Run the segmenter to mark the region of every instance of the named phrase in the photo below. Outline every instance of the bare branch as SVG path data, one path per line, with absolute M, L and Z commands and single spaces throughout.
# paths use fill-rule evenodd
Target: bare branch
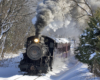
M 76 0 L 72 0 L 76 3 L 76 5 L 82 9 L 82 10 L 86 12 L 88 16 L 92 16 L 93 18 L 93 13 L 91 8 L 87 2 L 88 1 L 84 0 L 84 4 L 88 7 L 91 12 L 90 14 L 85 8 L 83 8 Z
M 82 18 L 83 17 L 87 15 L 80 15 L 82 16 L 78 16 L 76 19 Z
M 94 17 L 93 12 L 90 6 L 86 0 L 84 0 L 85 3 L 90 10 L 92 15 L 92 17 L 93 15 Z
M 36 13 L 36 11 L 30 13 L 19 15 L 16 16 L 28 16 L 34 13 Z

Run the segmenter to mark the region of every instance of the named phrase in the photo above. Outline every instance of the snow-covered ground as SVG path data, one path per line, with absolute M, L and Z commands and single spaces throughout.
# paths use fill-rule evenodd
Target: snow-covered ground
M 87 65 L 81 63 L 76 60 L 75 60 L 74 56 L 72 56 L 66 59 L 62 58 L 60 55 L 56 54 L 55 57 L 53 65 L 53 71 L 51 71 L 46 74 L 42 74 L 42 76 L 36 76 L 22 75 L 22 73 L 18 71 L 20 71 L 20 69 L 18 67 L 19 61 L 21 60 L 22 56 L 22 54 L 8 54 L 10 55 L 5 55 L 6 57 L 4 60 L 0 61 L 0 80 L 94 80 L 94 78 L 93 74 L 90 73 L 87 68 Z M 100 80 L 99 78 L 95 77 L 95 80 Z M 9 59 L 6 59 L 7 58 Z

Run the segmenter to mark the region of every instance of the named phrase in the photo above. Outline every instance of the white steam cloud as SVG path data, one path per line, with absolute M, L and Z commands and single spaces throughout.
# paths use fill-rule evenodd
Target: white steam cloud
M 37 20 L 35 24 L 36 31 L 36 35 L 40 34 L 41 32 L 41 34 L 53 37 L 62 37 L 71 38 L 78 39 L 78 38 L 82 32 L 82 30 L 84 30 L 87 26 L 87 20 L 88 16 L 83 17 L 78 19 L 78 20 L 75 19 L 81 15 L 79 14 L 83 14 L 82 13 L 86 15 L 86 11 L 85 13 L 80 7 L 77 7 L 77 6 L 72 8 L 72 7 L 69 6 L 73 6 L 74 3 L 74 7 L 75 5 L 75 3 L 69 0 L 43 0 L 43 2 L 38 5 L 37 10 L 37 16 L 36 14 Z M 89 5 L 92 9 L 94 12 L 99 6 L 100 8 L 100 1 L 98 0 L 87 0 Z M 80 5 L 88 11 L 89 11 L 88 7 L 86 5 L 80 4 Z M 84 2 L 84 0 L 78 0 L 76 1 Z
M 88 27 L 87 23 L 88 19 L 88 16 L 80 17 L 79 19 L 75 19 L 78 17 L 84 14 L 87 15 L 85 11 L 83 11 L 80 7 L 76 7 L 78 6 L 72 8 L 73 7 L 69 7 L 69 6 L 73 6 L 72 3 L 69 2 L 65 2 L 64 4 L 67 6 L 63 6 L 61 7 L 66 8 L 64 11 L 60 12 L 58 12 L 59 14 L 55 15 L 56 17 L 57 18 L 57 15 L 58 17 L 59 18 L 61 19 L 58 19 L 55 20 L 49 24 L 49 25 L 45 27 L 41 33 L 44 35 L 50 36 L 53 37 L 62 37 L 74 39 L 77 41 L 78 41 L 79 37 L 82 33 L 83 30 L 87 27 Z M 95 11 L 99 6 L 100 8 L 100 0 L 86 0 L 94 13 Z M 80 5 L 90 13 L 89 10 L 89 8 L 84 4 L 80 4 Z M 84 2 L 84 0 L 76 0 L 80 2 Z M 62 2 L 59 4 L 63 4 L 63 2 L 62 0 L 61 1 Z M 64 21 L 63 19 L 63 15 L 65 15 L 64 17 Z M 75 6 L 75 4 L 73 1 L 74 5 Z M 60 17 L 58 15 L 61 14 L 60 15 Z M 70 10 L 71 12 L 68 11 Z

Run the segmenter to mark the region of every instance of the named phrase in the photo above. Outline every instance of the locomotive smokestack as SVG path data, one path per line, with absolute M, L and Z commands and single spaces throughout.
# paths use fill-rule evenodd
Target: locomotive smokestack
M 55 19 L 59 17 L 58 21 L 59 20 L 61 20 L 62 16 L 62 12 L 63 14 L 67 12 L 65 11 L 68 11 L 66 3 L 66 0 L 43 0 L 43 3 L 40 3 L 37 8 L 37 15 L 36 16 L 37 20 L 35 24 L 36 32 L 37 33 L 34 35 L 39 35 L 43 28 L 48 25 L 48 24 L 54 20 L 54 17 Z

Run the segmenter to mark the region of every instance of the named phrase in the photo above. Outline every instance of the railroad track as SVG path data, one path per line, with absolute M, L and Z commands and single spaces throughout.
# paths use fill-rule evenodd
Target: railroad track
M 41 77 L 45 77 L 48 78 L 46 77 L 50 78 L 47 76 L 45 76 L 41 74 L 42 75 L 35 76 L 37 77 L 33 76 L 33 79 L 31 76 L 30 80 L 36 80 Z M 23 80 L 21 79 L 27 76 L 25 75 L 23 75 L 19 77 L 13 80 Z M 71 68 L 72 69 L 79 64 L 78 60 L 77 63 L 72 67 L 68 70 L 68 72 Z M 53 76 L 56 78 L 59 76 L 60 76 L 65 73 L 66 73 L 67 70 L 65 71 L 61 74 L 57 76 Z M 49 74 L 50 74 L 50 73 L 49 72 Z M 29 76 L 28 75 L 28 77 L 29 77 Z
M 37 79 L 41 76 L 36 77 L 38 78 L 32 79 L 35 80 Z
M 23 77 L 25 75 L 18 77 L 13 80 L 18 80 L 18 79 Z
M 25 75 L 24 75 L 21 76 L 14 79 L 15 80 L 22 80 L 20 79 L 25 77 Z M 39 78 L 40 77 L 42 76 L 38 76 L 35 78 L 31 80 L 35 80 Z M 28 75 L 28 77 L 29 77 L 29 76 Z

